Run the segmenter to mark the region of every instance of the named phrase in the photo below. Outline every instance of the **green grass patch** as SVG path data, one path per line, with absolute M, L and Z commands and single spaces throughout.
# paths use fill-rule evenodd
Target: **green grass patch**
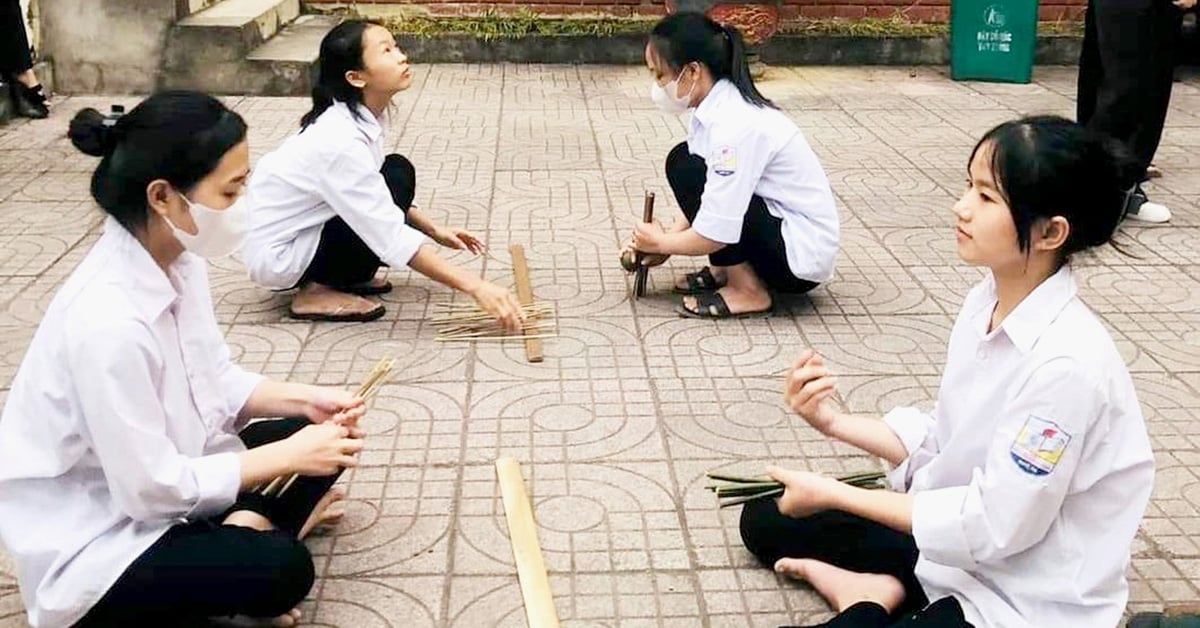
M 589 17 L 561 17 L 545 16 L 526 8 L 520 8 L 514 11 L 499 11 L 492 9 L 476 15 L 447 17 L 431 16 L 419 10 L 405 10 L 376 18 L 394 32 L 425 38 L 433 38 L 445 35 L 464 35 L 488 41 L 498 39 L 513 39 L 527 36 L 598 37 L 648 34 L 656 18 L 595 16 Z M 802 20 L 784 24 L 779 33 L 793 36 L 894 38 L 899 37 L 940 37 L 949 35 L 949 24 L 913 21 L 906 17 L 902 10 L 890 18 L 836 18 Z M 1077 22 L 1064 21 L 1039 23 L 1039 33 L 1043 35 L 1082 35 L 1083 25 Z M 355 15 L 355 9 L 351 8 L 344 13 Z

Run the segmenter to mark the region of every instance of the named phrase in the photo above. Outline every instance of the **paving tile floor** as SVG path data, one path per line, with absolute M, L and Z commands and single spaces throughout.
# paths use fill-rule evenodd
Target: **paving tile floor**
M 758 568 L 739 542 L 736 510 L 718 511 L 702 486 L 708 470 L 756 473 L 771 461 L 829 472 L 873 469 L 878 462 L 822 438 L 782 409 L 780 375 L 803 347 L 818 348 L 841 376 L 843 396 L 853 411 L 882 412 L 898 404 L 928 403 L 935 393 L 952 319 L 965 292 L 982 274 L 956 260 L 950 208 L 963 185 L 966 159 L 975 139 L 995 123 L 1026 113 L 1073 114 L 1074 68 L 1040 68 L 1029 86 L 951 82 L 940 69 L 774 67 L 761 89 L 798 121 L 826 167 L 840 206 L 844 233 L 837 278 L 805 298 L 787 299 L 770 318 L 716 323 L 678 319 L 668 290 L 672 275 L 694 268 L 696 261 L 677 258 L 651 273 L 650 297 L 630 301 L 631 280 L 616 264 L 618 244 L 640 217 L 643 190 L 657 192 L 661 217 L 674 208 L 661 165 L 668 150 L 685 136 L 685 122 L 653 109 L 640 67 L 446 65 L 421 68 L 413 89 L 397 98 L 388 146 L 411 157 L 419 172 L 417 202 L 437 220 L 474 229 L 492 245 L 487 256 L 450 255 L 451 260 L 511 286 L 510 242 L 527 245 L 536 295 L 559 305 L 561 336 L 546 343 L 546 362 L 529 365 L 519 344 L 451 345 L 434 343 L 430 304 L 454 298 L 450 291 L 408 271 L 394 271 L 387 317 L 368 324 L 302 323 L 285 318 L 286 296 L 253 287 L 235 259 L 215 263 L 211 275 L 218 317 L 240 363 L 278 378 L 352 387 L 385 355 L 399 355 L 396 380 L 384 389 L 366 423 L 371 438 L 360 467 L 345 475 L 349 516 L 337 531 L 311 539 L 320 579 L 302 608 L 311 625 L 436 627 L 523 626 L 521 601 L 492 463 L 503 454 L 523 461 L 559 611 L 567 627 L 775 626 L 824 618 L 829 610 L 812 592 Z M 1174 221 L 1164 226 L 1127 225 L 1123 248 L 1083 260 L 1084 296 L 1107 324 L 1134 373 L 1158 458 L 1157 486 L 1133 550 L 1131 611 L 1200 599 L 1200 209 L 1200 80 L 1178 82 L 1158 164 L 1168 173 L 1149 187 L 1152 197 L 1173 207 Z M 88 176 L 96 161 L 75 152 L 64 137 L 67 119 L 81 107 L 137 102 L 127 98 L 59 98 L 49 120 L 0 126 L 0 403 L 48 301 L 97 236 L 101 217 L 88 198 Z M 306 100 L 233 97 L 227 101 L 247 118 L 254 157 L 271 150 L 294 130 Z M 0 554 L 0 627 L 24 624 L 11 563 Z

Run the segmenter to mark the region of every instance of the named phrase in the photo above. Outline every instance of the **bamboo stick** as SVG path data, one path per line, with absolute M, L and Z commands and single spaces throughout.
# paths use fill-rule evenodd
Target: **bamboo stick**
M 640 252 L 635 254 L 634 262 L 635 266 L 634 291 L 634 299 L 640 298 L 645 295 L 646 287 L 648 276 L 649 268 L 643 265 L 644 254 Z M 644 223 L 651 223 L 653 219 L 655 196 L 655 192 L 646 192 L 644 197 L 643 220 Z
M 365 405 L 371 403 L 392 371 L 395 361 L 395 357 L 386 357 L 379 361 L 355 393 L 355 397 L 362 399 Z M 294 473 L 287 476 L 282 476 L 273 480 L 261 490 L 261 494 L 266 497 L 281 497 L 296 481 L 300 474 Z M 260 492 L 257 486 L 252 492 Z
M 523 245 L 515 244 L 510 247 L 518 299 L 522 306 L 529 306 L 534 303 L 534 299 L 528 265 L 526 260 Z M 542 339 L 535 336 L 524 338 L 527 361 L 534 363 L 539 363 L 543 361 L 544 357 Z M 539 332 L 536 326 L 528 330 L 535 335 Z M 536 316 L 529 319 L 534 322 L 538 321 Z
M 513 458 L 500 458 L 495 463 L 512 547 L 529 628 L 558 628 L 560 624 L 554 604 L 552 592 L 538 539 L 530 501 L 527 493 L 519 464 Z

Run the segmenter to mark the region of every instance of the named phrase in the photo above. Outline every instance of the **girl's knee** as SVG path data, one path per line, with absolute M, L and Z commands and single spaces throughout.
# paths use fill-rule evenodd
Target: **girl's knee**
M 315 581 L 315 570 L 312 557 L 306 546 L 299 540 L 289 535 L 276 532 L 268 568 L 274 575 L 270 593 L 262 598 L 262 608 L 255 613 L 261 616 L 275 616 L 283 614 L 296 607 L 310 592 Z
M 740 520 L 740 532 L 745 547 L 761 561 L 767 564 L 773 564 L 778 558 L 778 536 L 780 531 L 779 520 L 784 517 L 779 511 L 774 499 L 759 499 L 744 504 Z
M 407 176 L 411 178 L 415 177 L 415 167 L 409 159 L 402 155 L 393 153 L 388 155 L 384 158 L 384 162 L 382 170 L 384 174 L 393 173 Z

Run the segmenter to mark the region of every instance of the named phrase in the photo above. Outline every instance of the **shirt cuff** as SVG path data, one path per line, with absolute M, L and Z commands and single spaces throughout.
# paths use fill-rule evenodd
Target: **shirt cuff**
M 223 382 L 226 393 L 226 400 L 228 404 L 228 413 L 231 418 L 230 422 L 234 421 L 246 404 L 256 388 L 267 378 L 263 375 L 246 371 L 235 365 L 231 365 L 230 370 Z
M 962 523 L 964 505 L 970 490 L 970 486 L 963 486 L 915 492 L 913 500 L 913 537 L 922 556 L 940 564 L 970 571 L 978 567 L 972 554 Z
M 924 442 L 929 430 L 928 419 L 925 413 L 913 407 L 898 407 L 885 414 L 883 420 L 894 433 L 899 437 L 907 452 L 910 456 Z
M 379 258 L 391 268 L 400 269 L 406 267 L 418 251 L 426 242 L 426 236 L 419 231 L 403 223 L 392 238 L 392 246 Z
M 190 459 L 190 467 L 197 486 L 197 502 L 186 515 L 188 519 L 193 520 L 218 514 L 235 503 L 241 484 L 241 462 L 238 454 L 230 452 L 204 456 Z
M 725 244 L 735 244 L 739 242 L 741 235 L 743 219 L 718 215 L 702 207 L 690 227 L 700 235 L 710 240 Z

